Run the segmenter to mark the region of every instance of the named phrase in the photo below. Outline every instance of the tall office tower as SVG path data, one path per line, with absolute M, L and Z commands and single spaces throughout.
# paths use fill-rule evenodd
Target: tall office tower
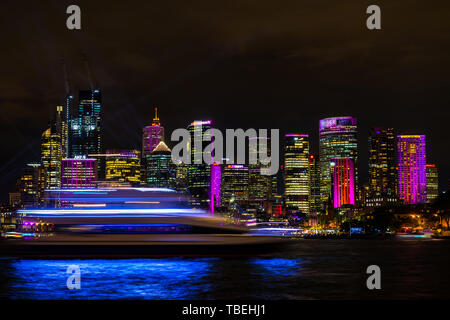
M 187 167 L 188 165 L 181 163 L 177 164 L 175 164 L 176 168 L 176 190 L 183 192 L 187 192 Z
M 370 129 L 369 136 L 369 179 L 370 193 L 372 197 L 377 196 L 392 196 L 396 195 L 396 144 L 393 128 L 387 128 L 375 127 Z
M 68 154 L 67 153 L 66 151 L 68 130 L 67 125 L 66 115 L 64 113 L 64 107 L 62 106 L 57 106 L 56 121 L 56 130 L 58 134 L 59 134 L 61 138 L 62 152 L 62 158 L 66 158 Z
M 56 121 L 52 121 L 48 129 L 43 132 L 41 142 L 41 164 L 44 171 L 45 189 L 56 189 L 60 188 L 61 182 L 61 170 L 62 150 L 61 137 L 57 129 Z
M 176 189 L 176 167 L 171 158 L 171 151 L 166 144 L 161 140 L 151 153 L 147 153 L 145 156 L 146 170 L 146 184 L 150 187 L 165 187 L 169 188 Z
M 272 182 L 273 176 L 261 174 L 261 170 L 269 168 L 271 166 L 269 164 L 265 165 L 260 162 L 261 155 L 270 156 L 270 138 L 266 137 L 251 137 L 249 145 L 249 158 L 253 157 L 257 159 L 257 164 L 248 164 L 249 174 L 249 201 L 254 203 L 258 203 L 262 204 L 263 201 L 267 201 L 271 199 L 272 191 Z
M 73 189 L 94 188 L 96 187 L 97 177 L 97 166 L 96 159 L 74 159 L 63 159 L 62 162 L 61 184 L 61 188 L 66 189 Z
M 157 114 L 157 107 L 155 107 L 155 116 L 151 125 L 152 126 L 147 126 L 143 128 L 142 149 L 142 156 L 145 157 L 145 155 L 152 152 L 160 142 L 164 140 L 164 128 L 161 124 Z
M 355 205 L 355 168 L 354 164 L 353 159 L 349 158 L 334 158 L 331 164 L 332 182 L 333 206 L 334 208 L 338 208 L 344 205 Z
M 305 134 L 285 134 L 285 145 L 284 174 L 285 198 L 286 210 L 289 212 L 298 212 L 300 211 L 305 214 L 309 214 L 310 205 L 309 202 L 310 184 L 309 167 L 309 137 Z
M 241 206 L 246 205 L 249 195 L 249 172 L 248 168 L 243 165 L 225 165 L 222 172 L 221 187 L 221 201 L 223 206 L 231 208 L 236 205 Z
M 207 145 L 211 144 L 212 138 L 206 131 L 211 128 L 212 121 L 208 120 L 209 121 L 194 121 L 188 126 L 188 130 L 190 133 L 191 142 L 188 146 L 191 156 L 191 160 L 192 164 L 187 165 L 187 188 L 191 198 L 191 204 L 196 207 L 206 208 L 210 208 L 210 192 L 211 172 L 210 165 L 205 164 L 203 161 L 203 151 Z M 196 158 L 201 158 L 202 164 L 197 164 L 194 162 Z M 199 141 L 198 145 L 196 145 L 195 141 Z
M 70 122 L 71 123 L 69 136 L 70 140 L 69 145 L 70 153 L 69 151 L 70 158 L 87 158 L 89 154 L 101 154 L 101 144 L 102 124 L 101 117 L 102 101 L 101 92 L 96 89 L 94 90 L 85 90 L 79 91 L 79 101 L 78 108 Z
M 310 213 L 316 213 L 322 210 L 320 198 L 320 177 L 319 162 L 317 156 L 313 154 L 309 154 L 309 181 L 310 189 L 309 197 Z
M 438 170 L 435 164 L 426 164 L 426 174 L 427 186 L 426 190 L 427 194 L 427 202 L 432 203 L 437 198 L 439 194 L 438 189 Z
M 21 175 L 17 182 L 17 190 L 21 196 L 21 202 L 23 206 L 31 206 L 40 204 L 43 194 L 45 185 L 44 172 L 40 163 L 31 163 L 22 169 Z
M 65 111 L 66 133 L 65 143 L 64 150 L 65 148 L 64 154 L 67 159 L 70 155 L 71 150 L 70 149 L 70 144 L 72 141 L 71 135 L 72 133 L 72 129 L 71 131 L 72 126 L 73 100 L 73 96 L 69 93 L 67 93 L 66 98 Z
M 221 203 L 221 165 L 217 163 L 214 163 L 211 167 L 211 190 L 210 194 L 211 200 L 210 198 L 211 204 L 211 211 L 214 212 L 214 208 L 216 207 L 220 207 Z
M 147 180 L 146 177 L 146 173 L 145 169 L 148 167 L 146 163 L 146 156 L 152 152 L 160 142 L 164 140 L 164 128 L 161 124 L 157 112 L 157 107 L 155 107 L 155 116 L 151 125 L 143 128 L 142 141 L 141 168 L 142 166 L 141 175 L 141 179 L 144 184 Z
M 397 156 L 398 178 L 398 192 L 399 198 L 409 204 L 423 203 L 427 201 L 426 188 L 427 188 L 426 169 L 426 150 L 425 135 L 399 135 L 397 138 Z
M 128 182 L 134 185 L 139 185 L 141 182 L 141 175 L 140 152 L 137 150 L 107 150 L 105 157 L 105 177 L 106 181 L 111 181 Z
M 358 161 L 357 142 L 357 120 L 355 117 L 336 117 L 323 119 L 319 121 L 319 152 L 320 174 L 321 175 L 320 182 L 321 206 L 325 207 L 331 195 L 332 188 L 331 179 L 331 163 L 333 162 L 333 158 L 349 158 L 353 160 L 355 167 L 355 188 L 357 193 L 358 187 L 358 172 L 357 165 Z

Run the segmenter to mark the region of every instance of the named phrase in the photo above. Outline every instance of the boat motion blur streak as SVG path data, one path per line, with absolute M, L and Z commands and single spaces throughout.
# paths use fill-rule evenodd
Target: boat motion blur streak
M 26 208 L 19 211 L 23 218 L 23 232 L 34 233 L 34 237 L 6 239 L 0 244 L 0 254 L 4 256 L 40 256 L 65 257 L 70 256 L 87 257 L 156 256 L 179 255 L 241 255 L 256 254 L 272 250 L 289 240 L 280 237 L 251 233 L 247 227 L 235 225 L 220 217 L 214 216 L 203 210 L 188 207 L 186 196 L 170 189 L 158 188 L 116 188 L 118 189 L 52 190 L 47 193 L 47 205 L 42 208 Z M 35 227 L 46 225 L 46 231 Z

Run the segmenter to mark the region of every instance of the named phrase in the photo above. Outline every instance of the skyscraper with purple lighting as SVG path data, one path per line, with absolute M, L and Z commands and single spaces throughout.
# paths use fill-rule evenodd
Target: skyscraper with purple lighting
M 355 205 L 355 169 L 353 160 L 350 158 L 334 158 L 331 164 L 332 182 L 333 208 L 338 208 L 344 205 Z
M 355 167 L 355 190 L 357 193 L 358 183 L 358 174 L 357 165 L 358 161 L 357 140 L 357 119 L 354 117 L 346 116 L 344 117 L 340 117 L 326 118 L 319 121 L 319 144 L 320 178 L 320 194 L 322 207 L 326 204 L 332 193 L 332 185 L 331 164 L 334 158 L 349 158 L 353 160 Z
M 426 150 L 425 135 L 399 135 L 397 138 L 397 153 L 398 181 L 398 192 L 399 198 L 409 204 L 423 203 L 427 201 L 427 197 L 426 190 L 427 186 L 426 171 Z
M 143 128 L 142 151 L 142 157 L 145 158 L 146 154 L 151 153 L 159 143 L 164 140 L 164 127 L 162 127 L 158 117 L 157 111 L 157 107 L 155 107 L 155 116 L 151 126 L 147 126 Z
M 61 169 L 61 187 L 64 189 L 92 188 L 96 186 L 97 176 L 97 163 L 96 159 L 91 159 L 63 159 Z
M 217 163 L 213 163 L 211 166 L 211 183 L 210 200 L 211 212 L 214 213 L 214 208 L 219 207 L 221 203 L 220 199 L 221 195 L 221 165 Z

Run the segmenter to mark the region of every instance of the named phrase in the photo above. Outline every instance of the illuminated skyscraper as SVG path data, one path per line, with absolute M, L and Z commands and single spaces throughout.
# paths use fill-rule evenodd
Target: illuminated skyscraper
M 310 213 L 316 213 L 322 210 L 320 198 L 320 177 L 319 162 L 317 156 L 313 154 L 309 154 L 309 166 L 310 190 L 309 197 L 310 209 Z
M 396 143 L 393 128 L 386 128 L 376 127 L 370 129 L 369 136 L 369 192 L 371 197 L 384 196 L 392 196 L 396 195 L 396 188 L 397 184 L 396 175 Z
M 214 213 L 214 208 L 219 207 L 220 207 L 221 203 L 221 165 L 217 163 L 214 163 L 211 167 L 211 187 L 210 198 L 211 212 Z
M 102 98 L 99 90 L 83 90 L 79 92 L 79 101 L 78 108 L 70 122 L 69 147 L 70 158 L 87 158 L 89 154 L 101 154 L 101 137 L 102 131 L 101 110 Z
M 427 164 L 426 167 L 427 190 L 427 202 L 431 203 L 437 198 L 439 194 L 438 189 L 438 170 L 435 164 Z
M 92 188 L 96 187 L 97 177 L 97 166 L 96 159 L 62 159 L 62 167 L 61 188 L 66 189 L 88 188 Z
M 256 164 L 248 164 L 249 174 L 249 201 L 256 203 L 262 203 L 263 201 L 267 201 L 271 199 L 272 191 L 272 182 L 273 176 L 261 174 L 261 170 L 265 168 L 269 168 L 271 164 L 263 165 L 260 160 L 261 154 L 265 155 L 270 156 L 270 138 L 266 137 L 251 137 L 250 140 L 256 140 L 256 144 L 249 143 L 249 158 L 255 157 L 258 160 Z
M 210 144 L 212 139 L 209 133 L 205 132 L 211 128 L 212 121 L 207 121 L 195 121 L 188 126 L 188 130 L 190 133 L 191 143 L 187 146 L 191 154 L 191 158 L 192 164 L 188 165 L 186 169 L 187 175 L 187 188 L 190 195 L 192 205 L 196 207 L 209 208 L 210 198 L 211 176 L 211 170 L 210 165 L 205 164 L 203 161 L 203 151 L 206 146 Z M 196 164 L 194 162 L 196 158 L 201 158 L 202 164 Z M 198 146 L 193 142 L 197 139 L 200 142 Z
M 398 184 L 398 192 L 399 198 L 409 204 L 423 203 L 427 201 L 426 188 L 427 190 L 426 165 L 426 152 L 425 135 L 399 135 L 397 138 Z
M 63 111 L 64 107 L 62 106 L 57 106 L 56 118 L 55 122 L 56 128 L 57 133 L 59 134 L 61 138 L 62 152 L 62 158 L 68 157 L 67 156 L 67 150 L 66 148 L 68 144 L 67 140 L 68 130 L 66 118 L 66 116 Z
M 309 139 L 307 134 L 285 134 L 285 153 L 284 168 L 285 202 L 287 211 L 292 212 L 296 212 L 300 211 L 305 214 L 309 214 L 309 199 L 310 187 L 309 164 Z
M 335 158 L 331 164 L 332 181 L 333 207 L 338 208 L 344 205 L 355 205 L 355 181 L 354 177 L 355 172 L 354 163 L 351 158 Z
M 157 107 L 155 107 L 155 116 L 151 125 L 152 126 L 147 126 L 143 128 L 142 149 L 142 157 L 144 158 L 146 154 L 151 153 L 156 147 L 160 142 L 164 140 L 164 127 L 162 127 L 159 119 L 157 113 Z
M 61 137 L 57 129 L 56 122 L 52 121 L 48 129 L 43 132 L 41 142 L 41 164 L 44 171 L 45 189 L 55 189 L 60 188 L 61 182 L 61 170 L 62 150 Z
M 237 204 L 239 206 L 245 205 L 247 203 L 249 196 L 249 171 L 247 166 L 241 165 L 225 165 L 222 171 L 221 191 L 222 193 L 222 205 L 226 207 L 232 207 Z
M 105 177 L 107 181 L 113 181 L 128 182 L 134 185 L 139 185 L 141 181 L 141 175 L 140 152 L 137 150 L 107 150 L 105 158 Z
M 44 171 L 40 163 L 29 163 L 26 167 L 22 169 L 21 175 L 17 182 L 17 190 L 21 196 L 21 204 L 24 206 L 29 206 L 38 205 L 41 201 L 45 186 Z
M 333 162 L 333 158 L 348 158 L 352 159 L 355 166 L 355 188 L 357 193 L 358 183 L 358 174 L 357 165 L 358 161 L 357 142 L 357 119 L 353 117 L 334 117 L 320 120 L 319 123 L 319 149 L 320 171 L 320 190 L 322 207 L 326 205 L 331 194 L 331 163 Z
M 166 187 L 176 189 L 176 167 L 171 158 L 171 151 L 166 144 L 162 141 L 161 140 L 151 153 L 146 153 L 146 179 L 146 184 L 150 187 Z

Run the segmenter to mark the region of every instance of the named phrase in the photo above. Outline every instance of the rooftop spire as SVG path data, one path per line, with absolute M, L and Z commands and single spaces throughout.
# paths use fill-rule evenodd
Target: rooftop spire
M 155 118 L 154 116 L 152 126 L 160 126 L 159 118 L 158 117 L 157 112 L 158 108 L 156 106 L 155 109 Z

